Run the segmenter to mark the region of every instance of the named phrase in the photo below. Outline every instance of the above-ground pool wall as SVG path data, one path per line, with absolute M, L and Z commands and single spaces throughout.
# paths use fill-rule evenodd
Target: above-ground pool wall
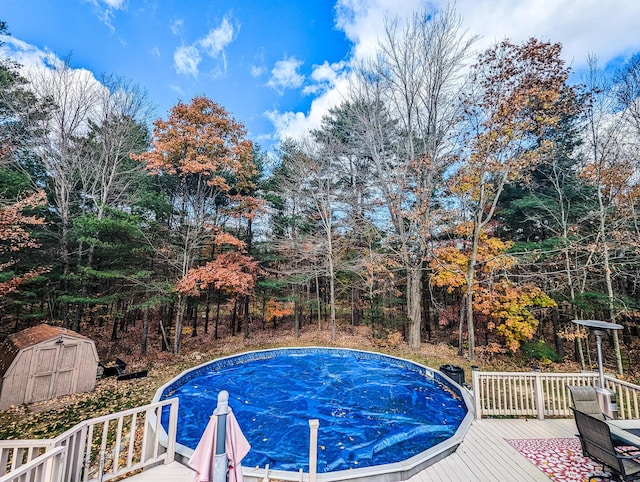
M 356 358 L 383 359 L 390 362 L 395 366 L 405 367 L 443 384 L 447 390 L 459 397 L 467 412 L 462 422 L 452 437 L 404 461 L 368 467 L 316 474 L 317 481 L 336 482 L 341 480 L 359 482 L 389 482 L 407 479 L 456 450 L 467 431 L 473 419 L 473 402 L 467 389 L 458 385 L 436 370 L 411 361 L 379 353 L 335 348 L 315 347 L 306 348 L 288 348 L 258 351 L 235 355 L 205 363 L 185 372 L 158 389 L 154 401 L 169 398 L 182 385 L 208 371 L 213 363 L 216 367 L 231 366 L 248 361 L 273 358 L 278 355 L 299 354 L 301 350 L 310 350 L 316 352 L 328 352 L 347 351 L 351 354 L 357 353 Z M 265 468 L 243 466 L 246 481 L 261 482 L 265 476 Z M 281 480 L 294 481 L 300 480 L 297 472 L 269 470 L 269 477 Z M 185 463 L 193 451 L 187 447 L 179 446 L 177 459 Z M 308 453 L 308 446 L 299 448 L 303 453 Z M 304 474 L 304 480 L 308 480 L 308 474 Z

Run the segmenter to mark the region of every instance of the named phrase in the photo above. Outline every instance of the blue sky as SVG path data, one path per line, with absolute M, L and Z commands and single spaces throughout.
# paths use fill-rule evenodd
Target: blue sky
M 180 100 L 187 102 L 196 95 L 205 95 L 222 105 L 238 120 L 246 125 L 251 139 L 269 148 L 281 136 L 296 136 L 318 125 L 322 116 L 342 99 L 351 62 L 371 54 L 386 16 L 404 16 L 424 8 L 433 10 L 444 6 L 445 1 L 435 0 L 205 0 L 0 0 L 0 19 L 6 21 L 12 35 L 0 55 L 13 57 L 24 64 L 37 63 L 50 53 L 62 59 L 70 55 L 72 66 L 89 70 L 95 75 L 116 73 L 144 87 L 156 108 L 155 117 L 166 117 L 169 108 Z M 476 46 L 480 50 L 507 37 L 519 42 L 533 36 L 564 44 L 564 58 L 578 71 L 584 66 L 588 54 L 597 55 L 602 63 L 617 62 L 640 50 L 637 22 L 640 17 L 640 2 L 633 0 L 457 0 L 456 7 L 470 33 L 482 36 Z

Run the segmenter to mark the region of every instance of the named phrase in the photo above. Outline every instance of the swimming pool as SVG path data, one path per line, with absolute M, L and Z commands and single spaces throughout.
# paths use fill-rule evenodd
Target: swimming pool
M 353 350 L 314 347 L 278 349 L 252 352 L 212 361 L 184 373 L 157 391 L 155 400 L 179 397 L 178 442 L 186 457 L 195 448 L 216 404 L 218 391 L 229 391 L 229 404 L 252 448 L 242 463 L 246 471 L 267 465 L 273 470 L 295 473 L 301 468 L 308 472 L 309 419 L 318 419 L 320 423 L 318 434 L 318 474 L 328 476 L 364 472 L 401 465 L 407 471 L 407 465 L 424 468 L 430 459 L 422 456 L 454 450 L 470 423 L 470 405 L 466 392 L 434 370 L 409 361 L 376 353 Z M 344 476 L 333 480 L 347 480 Z

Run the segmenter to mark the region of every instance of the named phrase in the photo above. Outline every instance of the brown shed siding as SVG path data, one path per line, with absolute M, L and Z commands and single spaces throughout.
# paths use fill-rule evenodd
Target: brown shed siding
M 46 325 L 39 325 L 9 337 L 0 350 L 0 409 L 5 409 L 12 405 L 41 401 L 77 392 L 91 391 L 95 386 L 98 360 L 97 352 L 93 341 L 74 332 Z M 28 330 L 32 331 L 25 335 Z

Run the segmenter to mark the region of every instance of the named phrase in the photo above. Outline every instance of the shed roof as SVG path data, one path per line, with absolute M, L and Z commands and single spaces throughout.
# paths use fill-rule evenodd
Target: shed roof
M 63 335 L 78 338 L 89 340 L 90 339 L 71 330 L 46 324 L 42 324 L 28 328 L 8 336 L 0 348 L 0 376 L 4 375 L 19 352 L 20 350 Z

